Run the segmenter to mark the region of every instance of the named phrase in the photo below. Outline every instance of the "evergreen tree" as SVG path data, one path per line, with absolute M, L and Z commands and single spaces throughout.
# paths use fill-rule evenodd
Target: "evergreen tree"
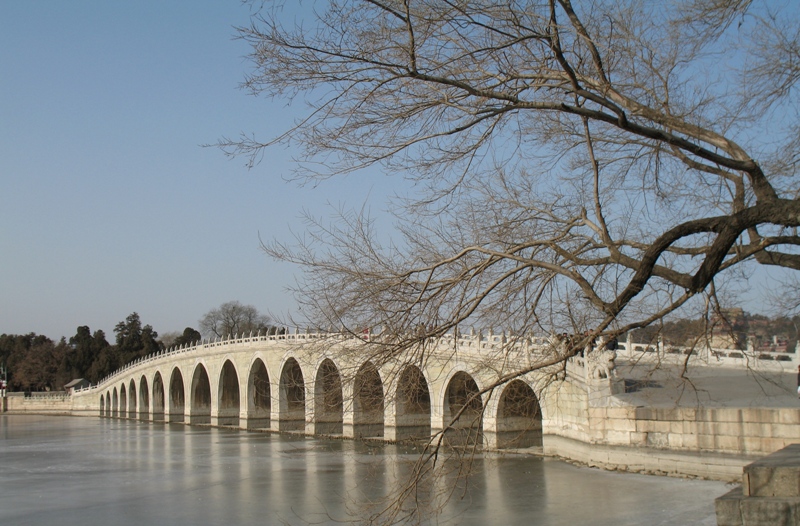
M 116 349 L 121 365 L 123 365 L 135 359 L 157 351 L 162 348 L 157 340 L 159 334 L 149 325 L 142 326 L 138 313 L 134 312 L 127 317 L 125 321 L 119 322 L 115 327 L 114 331 L 116 334 Z
M 101 361 L 101 355 L 109 353 L 110 344 L 106 341 L 104 331 L 98 330 L 92 334 L 88 326 L 79 326 L 75 335 L 68 340 L 71 350 L 68 361 L 69 369 L 72 378 L 85 378 L 94 384 L 111 371 L 105 367 L 98 364 L 99 361 L 108 364 L 109 360 L 107 356 Z
M 177 338 L 174 343 L 175 346 L 187 345 L 191 345 L 201 340 L 202 338 L 201 334 L 196 330 L 190 327 L 186 327 L 184 330 L 182 335 Z

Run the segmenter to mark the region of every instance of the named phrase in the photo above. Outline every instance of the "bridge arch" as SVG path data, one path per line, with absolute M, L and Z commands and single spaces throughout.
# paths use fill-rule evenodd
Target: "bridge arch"
M 160 371 L 156 371 L 153 377 L 152 386 L 152 416 L 153 421 L 164 421 L 165 405 L 165 393 L 163 379 Z
M 128 408 L 128 418 L 135 419 L 137 418 L 137 404 L 136 388 L 135 381 L 131 378 L 129 385 Z
M 227 341 L 156 355 L 114 373 L 106 383 L 74 394 L 81 408 L 107 417 L 167 419 L 188 423 L 237 424 L 241 427 L 343 434 L 356 437 L 381 437 L 391 440 L 412 439 L 440 431 L 459 410 L 469 406 L 448 437 L 453 442 L 474 442 L 480 438 L 489 447 L 521 447 L 540 444 L 542 423 L 547 427 L 555 426 L 562 407 L 550 395 L 540 373 L 533 373 L 468 403 L 469 396 L 497 379 L 498 372 L 479 367 L 480 345 L 465 345 L 459 359 L 440 360 L 437 354 L 425 366 L 401 355 L 386 363 L 368 360 L 368 354 L 357 352 L 337 353 L 336 349 L 352 351 L 358 343 L 347 339 L 313 340 L 299 337 Z M 198 384 L 211 399 L 198 412 Z M 529 351 L 522 349 L 508 359 L 523 360 Z M 478 407 L 482 412 L 480 418 L 468 424 L 469 414 L 478 414 Z M 238 390 L 238 407 L 227 398 L 235 398 Z M 207 386 L 203 381 L 202 375 L 208 376 Z
M 330 358 L 324 358 L 319 365 L 315 376 L 314 389 L 314 434 L 340 435 L 343 433 L 343 402 L 342 379 L 339 369 Z
M 473 445 L 482 443 L 483 409 L 484 409 L 479 387 L 474 377 L 463 370 L 457 370 L 450 377 L 446 383 L 446 387 L 443 392 L 442 406 L 443 410 L 443 427 L 446 431 L 445 436 L 448 443 L 452 445 Z
M 175 366 L 170 377 L 169 392 L 169 422 L 185 422 L 185 385 L 182 373 L 179 367 Z
M 279 431 L 305 431 L 305 389 L 304 376 L 298 361 L 293 357 L 288 357 L 282 366 L 279 384 Z
M 515 379 L 505 386 L 498 400 L 495 419 L 496 425 L 496 448 L 504 448 L 543 447 L 543 437 L 542 413 L 538 398 L 530 385 L 521 379 Z
M 127 418 L 127 409 L 128 405 L 127 400 L 127 388 L 124 382 L 120 385 L 119 408 L 119 418 Z
M 397 381 L 395 400 L 395 424 L 396 428 L 395 435 L 396 440 L 417 439 L 427 438 L 431 436 L 431 422 L 432 410 L 429 383 L 421 369 L 413 364 L 406 364 L 402 369 Z
M 240 398 L 240 391 L 239 376 L 233 363 L 229 357 L 225 361 L 220 372 L 219 381 L 218 398 L 217 421 L 219 425 L 224 425 L 239 426 Z
M 270 427 L 271 398 L 271 391 L 270 376 L 264 361 L 261 357 L 255 356 L 250 365 L 247 384 L 247 427 L 250 429 Z
M 355 438 L 368 437 L 382 438 L 384 434 L 384 396 L 383 381 L 377 368 L 371 361 L 367 361 L 359 369 L 354 378 L 353 385 L 353 432 Z
M 210 379 L 206 367 L 202 362 L 198 362 L 195 366 L 191 381 L 190 396 L 190 424 L 211 424 L 211 406 L 212 400 Z
M 149 420 L 150 416 L 150 405 L 148 385 L 147 379 L 145 375 L 142 375 L 139 382 L 138 416 L 140 420 Z

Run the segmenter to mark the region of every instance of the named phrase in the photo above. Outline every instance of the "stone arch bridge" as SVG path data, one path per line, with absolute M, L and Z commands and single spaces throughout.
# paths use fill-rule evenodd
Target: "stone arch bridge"
M 589 425 L 587 407 L 594 401 L 608 398 L 614 388 L 607 361 L 598 353 L 593 365 L 577 357 L 565 363 L 522 376 L 494 389 L 489 389 L 498 379 L 516 369 L 550 359 L 547 342 L 529 338 L 510 341 L 503 335 L 473 333 L 458 337 L 449 335 L 427 344 L 424 353 L 407 352 L 379 362 L 373 354 L 375 346 L 360 338 L 333 333 L 298 333 L 256 336 L 213 341 L 157 353 L 131 363 L 94 386 L 73 392 L 73 412 L 107 417 L 221 426 L 357 438 L 378 438 L 389 441 L 429 437 L 444 430 L 449 443 L 480 443 L 490 448 L 541 446 L 544 433 Z

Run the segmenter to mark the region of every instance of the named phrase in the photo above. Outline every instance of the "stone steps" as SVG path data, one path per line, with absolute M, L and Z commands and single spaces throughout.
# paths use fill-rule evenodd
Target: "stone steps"
M 800 444 L 792 444 L 744 467 L 741 486 L 716 499 L 715 506 L 718 526 L 800 526 Z

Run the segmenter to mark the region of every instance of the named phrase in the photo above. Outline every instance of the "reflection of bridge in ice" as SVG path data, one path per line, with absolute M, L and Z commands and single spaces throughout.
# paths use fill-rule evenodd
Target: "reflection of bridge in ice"
M 546 342 L 528 338 L 512 342 L 503 335 L 468 334 L 456 339 L 451 335 L 426 345 L 425 353 L 406 352 L 378 363 L 372 342 L 340 335 L 295 333 L 222 340 L 158 353 L 133 362 L 93 387 L 74 392 L 72 409 L 111 417 L 300 432 L 351 437 L 379 437 L 390 441 L 430 435 L 449 428 L 451 440 L 473 440 L 479 436 L 488 447 L 542 446 L 543 425 L 557 424 L 576 409 L 575 404 L 585 406 L 589 392 L 583 359 L 522 376 L 494 389 L 487 389 L 509 372 L 554 358 Z M 595 391 L 610 394 L 610 377 L 603 367 L 595 368 Z

